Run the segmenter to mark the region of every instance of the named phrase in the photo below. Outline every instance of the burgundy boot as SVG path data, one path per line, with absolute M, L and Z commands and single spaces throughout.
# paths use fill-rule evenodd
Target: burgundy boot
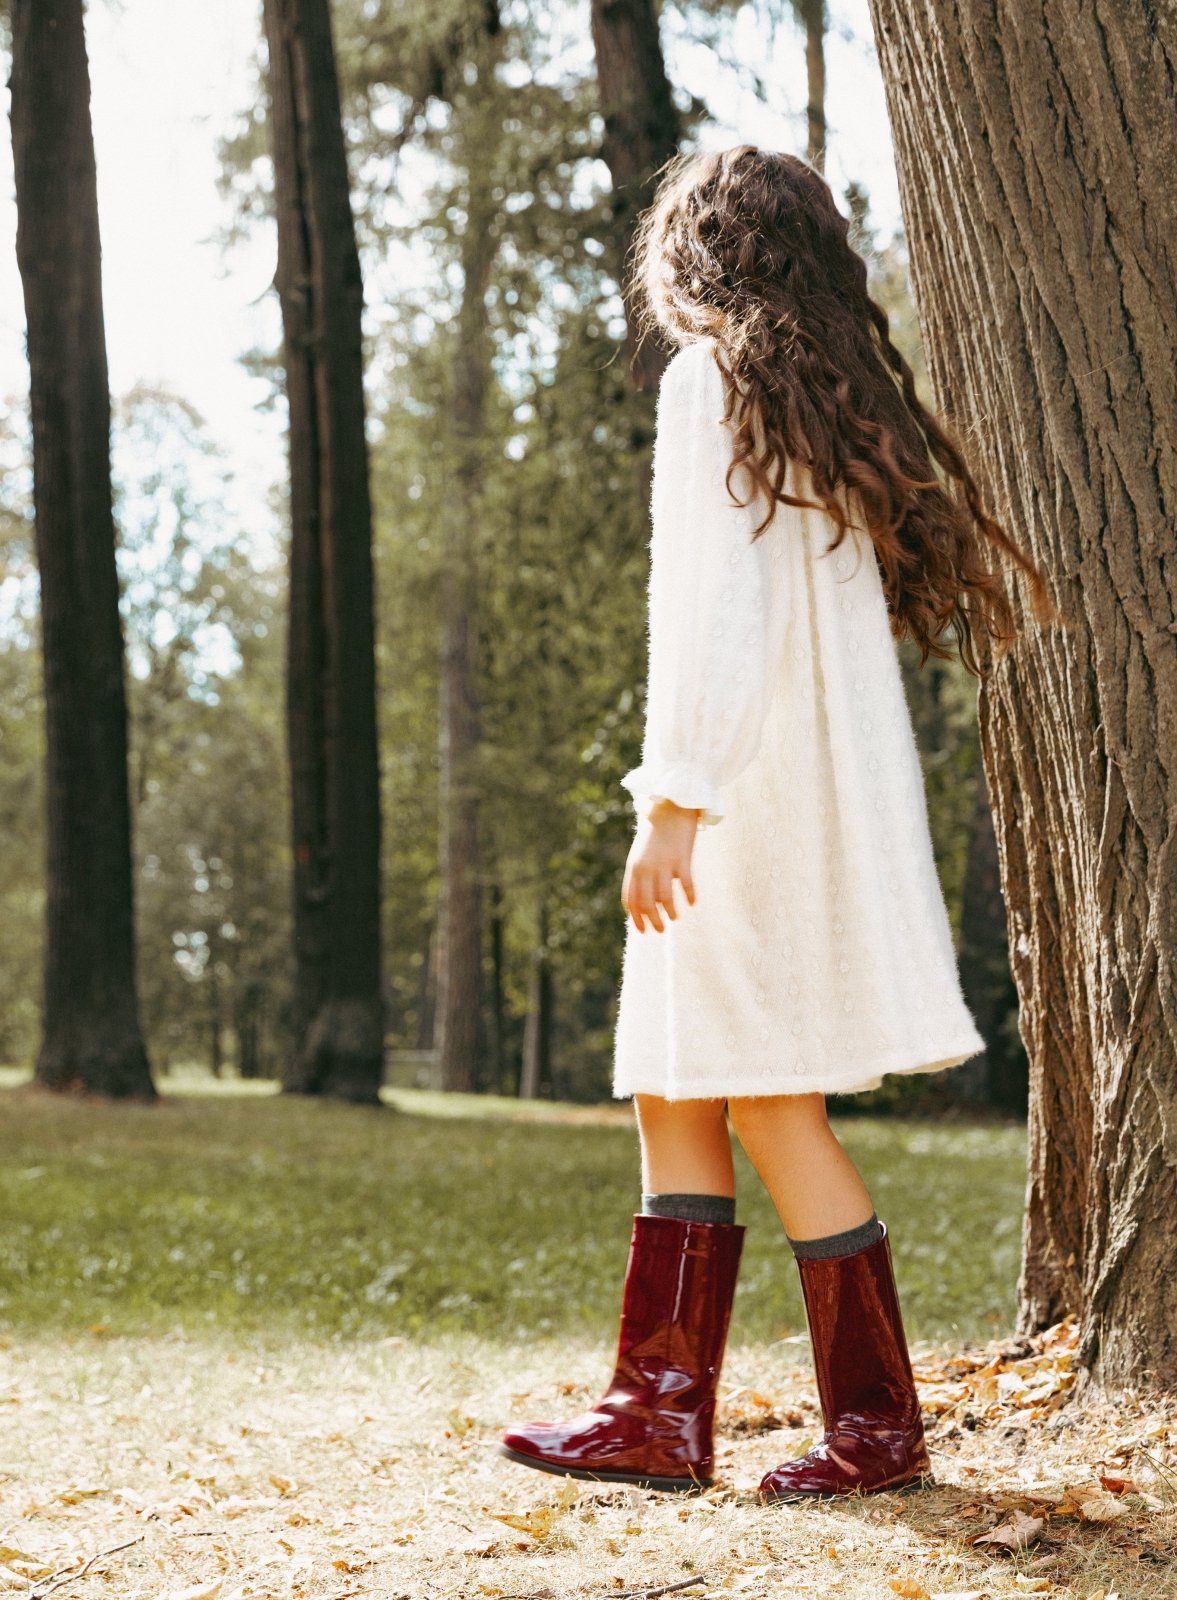
M 500 1453 L 526 1466 L 579 1478 L 629 1482 L 656 1489 L 687 1490 L 711 1483 L 716 1392 L 733 1301 L 745 1227 L 636 1214 L 624 1286 L 618 1354 L 611 1386 L 593 1408 L 565 1422 L 532 1422 L 503 1434 Z
M 825 1431 L 822 1440 L 803 1457 L 785 1463 L 765 1475 L 758 1489 L 764 1502 L 865 1492 L 930 1481 L 931 1470 L 898 1301 L 886 1224 L 878 1241 L 849 1255 L 825 1259 L 797 1257 L 805 1303 Z

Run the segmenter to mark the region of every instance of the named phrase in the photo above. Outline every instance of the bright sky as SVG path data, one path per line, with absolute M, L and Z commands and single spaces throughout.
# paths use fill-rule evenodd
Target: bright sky
M 88 0 L 86 20 L 98 178 L 106 329 L 112 391 L 117 395 L 142 382 L 173 389 L 197 406 L 223 450 L 235 484 L 230 509 L 244 529 L 273 532 L 265 495 L 285 470 L 280 421 L 252 409 L 263 390 L 240 366 L 238 356 L 252 345 L 273 346 L 279 337 L 280 319 L 273 281 L 275 237 L 269 228 L 223 257 L 208 237 L 225 219 L 216 187 L 215 143 L 251 93 L 248 66 L 260 25 L 260 0 Z M 883 92 L 873 48 L 867 0 L 831 0 L 832 30 L 827 45 L 829 144 L 827 175 L 840 202 L 847 179 L 856 178 L 870 190 L 873 220 L 886 232 L 898 225 L 899 206 Z M 778 104 L 768 111 L 733 85 L 723 86 L 705 50 L 679 46 L 680 28 L 670 12 L 664 29 L 672 79 L 704 98 L 728 123 L 708 130 L 707 145 L 749 142 L 804 151 L 804 51 L 796 35 L 786 32 L 771 68 L 750 5 L 740 19 L 740 50 L 778 87 Z M 22 288 L 15 260 L 15 215 L 10 138 L 0 139 L 0 396 L 27 394 Z M 7 123 L 7 82 L 1 89 Z

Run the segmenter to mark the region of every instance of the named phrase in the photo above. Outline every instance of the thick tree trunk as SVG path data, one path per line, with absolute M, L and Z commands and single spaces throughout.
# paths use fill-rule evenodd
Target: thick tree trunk
M 612 270 L 622 288 L 626 313 L 629 372 L 638 391 L 655 391 L 667 359 L 663 348 L 650 339 L 639 339 L 624 264 L 637 216 L 652 200 L 658 171 L 677 151 L 681 129 L 664 65 L 655 0 L 591 0 L 591 26 L 604 131 L 601 153 L 612 178 L 613 251 Z
M 1177 32 L 1174 10 L 1036 0 L 1015 8 L 988 0 L 872 0 L 872 17 L 889 100 L 914 284 L 934 390 L 949 422 L 971 443 L 997 514 L 1048 570 L 1072 630 L 1040 629 L 1029 619 L 1017 647 L 997 667 L 981 694 L 981 726 L 1031 1078 L 1030 1161 L 1021 1294 L 1021 1328 L 1041 1326 L 1074 1309 L 1082 1315 L 1082 1360 L 1106 1384 L 1177 1383 L 1177 909 L 1177 370 L 1177 266 L 1170 241 L 1177 207 L 1177 124 L 1171 111 Z M 1010 579 L 1020 616 L 1028 613 L 1023 587 Z
M 36 1066 L 37 1081 L 54 1089 L 82 1088 L 105 1095 L 155 1097 L 139 1021 L 134 964 L 134 925 L 126 702 L 109 457 L 110 410 L 101 285 L 99 221 L 82 0 L 13 0 L 11 113 L 18 220 L 16 246 L 26 308 L 34 472 L 35 531 L 40 576 L 46 736 L 47 876 L 43 1038 Z
M 807 160 L 820 172 L 824 172 L 827 131 L 825 104 L 826 84 L 824 46 L 827 27 L 826 0 L 795 0 L 796 9 L 805 32 L 807 76 Z
M 383 1069 L 383 1013 L 380 975 L 380 833 L 371 534 L 361 335 L 363 293 L 350 199 L 328 0 L 265 0 L 278 235 L 277 285 L 282 306 L 289 411 L 292 533 L 287 715 L 292 787 L 294 875 L 295 1042 L 282 1079 L 285 1090 L 376 1101 Z

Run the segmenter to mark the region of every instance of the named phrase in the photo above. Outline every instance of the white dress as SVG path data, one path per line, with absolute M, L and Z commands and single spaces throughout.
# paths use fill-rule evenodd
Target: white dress
M 723 422 L 724 386 L 709 340 L 681 348 L 664 372 L 657 403 L 648 602 L 649 646 L 646 720 L 641 764 L 620 779 L 642 811 L 657 796 L 700 811 L 692 860 L 696 904 L 674 883 L 677 918 L 639 933 L 628 915 L 614 1046 L 614 1097 L 644 1092 L 669 1098 L 858 1091 L 878 1087 L 883 1074 L 931 1071 L 959 1064 L 986 1048 L 962 994 L 945 902 L 935 867 L 922 773 L 873 543 L 851 526 L 837 552 L 824 554 L 837 528 L 828 512 L 778 505 L 770 528 L 750 542 L 766 502 L 736 508 L 723 488 L 733 437 Z M 792 462 L 786 487 L 813 498 L 808 470 Z M 747 499 L 750 482 L 743 467 L 733 474 L 733 489 Z

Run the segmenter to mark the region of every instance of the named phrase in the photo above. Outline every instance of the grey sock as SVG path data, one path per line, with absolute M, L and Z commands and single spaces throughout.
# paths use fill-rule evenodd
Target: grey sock
M 707 1223 L 735 1223 L 735 1197 L 693 1193 L 650 1194 L 643 1193 L 641 1214 L 677 1218 L 683 1220 Z
M 866 1222 L 843 1232 L 811 1239 L 795 1240 L 786 1235 L 795 1256 L 808 1259 L 826 1259 L 855 1253 L 875 1243 L 883 1234 L 883 1229 L 874 1211 Z

